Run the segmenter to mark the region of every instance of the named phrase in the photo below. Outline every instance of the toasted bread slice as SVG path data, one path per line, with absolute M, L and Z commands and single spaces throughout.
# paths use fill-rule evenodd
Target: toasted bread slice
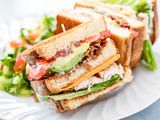
M 71 45 L 71 43 L 77 42 L 78 41 L 83 40 L 87 37 L 92 36 L 96 34 L 101 32 L 106 31 L 107 27 L 103 16 L 97 18 L 84 23 L 74 28 L 60 34 L 47 39 L 48 40 L 42 41 L 32 46 L 32 48 L 28 49 L 21 53 L 21 55 L 25 60 L 25 61 L 31 65 L 35 64 L 38 57 L 39 58 L 44 58 L 45 60 L 49 60 L 53 58 L 57 51 L 62 50 L 66 48 Z M 100 24 L 97 24 L 98 23 Z
M 33 88 L 38 94 L 43 95 L 44 95 L 52 93 L 58 93 L 62 91 L 67 91 L 73 88 L 80 83 L 86 79 L 90 77 L 108 67 L 120 58 L 119 54 L 117 54 L 117 50 L 113 42 L 114 41 L 108 41 L 106 46 L 102 52 L 96 59 L 91 61 L 87 63 L 90 66 L 92 66 L 91 70 L 89 71 L 86 70 L 85 66 L 79 66 L 75 68 L 72 72 L 61 75 L 55 75 L 45 79 L 38 81 L 31 81 L 31 84 Z M 48 92 L 49 90 L 49 93 Z
M 71 99 L 69 99 L 57 101 L 52 98 L 51 98 L 47 100 L 49 104 L 53 106 L 56 110 L 58 112 L 62 112 L 70 110 L 72 110 L 76 109 L 76 108 L 81 106 L 85 104 L 90 102 L 91 101 L 95 100 L 101 96 L 102 96 L 114 90 L 115 89 L 120 87 L 124 85 L 129 82 L 131 82 L 133 78 L 132 74 L 131 69 L 127 68 L 126 69 L 123 80 L 101 91 L 95 92 L 84 96 L 78 97 Z

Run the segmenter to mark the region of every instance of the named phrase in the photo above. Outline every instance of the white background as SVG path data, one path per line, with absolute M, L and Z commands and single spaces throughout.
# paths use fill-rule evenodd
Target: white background
M 9 20 L 10 20 L 16 17 L 29 15 L 32 14 L 40 14 L 50 12 L 56 11 L 62 9 L 60 8 L 68 7 L 68 9 L 71 5 L 72 1 L 75 1 L 73 0 L 0 0 L 0 21 Z

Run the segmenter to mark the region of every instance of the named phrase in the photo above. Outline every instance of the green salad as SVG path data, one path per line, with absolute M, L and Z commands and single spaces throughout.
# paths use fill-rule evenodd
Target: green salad
M 101 0 L 104 2 L 114 4 L 127 5 L 131 7 L 135 10 L 137 15 L 140 13 L 144 13 L 148 15 L 148 18 L 150 18 L 151 14 L 150 16 L 152 9 L 152 8 L 150 4 L 149 5 L 148 0 Z M 147 66 L 150 70 L 154 70 L 157 69 L 157 66 L 154 54 L 152 48 L 152 46 L 150 38 L 147 38 L 144 43 L 144 46 L 143 53 L 142 57 L 145 62 Z M 150 19 L 148 20 L 148 24 L 150 24 Z
M 53 36 L 53 31 L 55 28 L 55 18 L 50 16 L 45 15 L 37 28 L 33 29 L 34 30 L 22 28 L 20 30 L 20 35 L 18 39 L 10 42 L 10 48 L 13 51 L 8 53 L 6 49 L 3 57 L 4 58 L 0 60 L 0 90 L 2 90 L 14 95 L 21 96 L 30 96 L 33 92 L 27 77 L 26 66 L 26 64 L 19 54 L 20 53 L 26 49 L 34 44 L 47 38 Z

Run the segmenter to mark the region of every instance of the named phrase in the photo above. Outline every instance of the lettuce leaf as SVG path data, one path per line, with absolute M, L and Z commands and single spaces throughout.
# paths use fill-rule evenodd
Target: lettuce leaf
M 157 69 L 157 66 L 155 57 L 152 49 L 152 45 L 150 41 L 151 40 L 145 40 L 144 42 L 143 55 L 142 56 L 147 66 L 150 70 L 153 70 Z

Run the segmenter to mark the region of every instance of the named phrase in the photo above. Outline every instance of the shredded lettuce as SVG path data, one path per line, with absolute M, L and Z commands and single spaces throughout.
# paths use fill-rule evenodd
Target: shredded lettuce
M 20 31 L 20 38 L 24 38 L 22 39 L 26 41 L 26 43 L 31 44 L 33 44 L 33 41 L 29 39 L 26 35 L 27 34 L 31 33 L 31 30 L 25 28 L 21 28 Z
M 26 73 L 25 75 L 26 70 L 24 69 L 22 73 L 18 73 L 13 70 L 13 69 L 15 62 L 17 54 L 18 54 L 27 48 L 23 46 L 18 48 L 17 48 L 14 53 L 6 55 L 1 61 L 1 65 L 2 65 L 1 69 L 0 80 L 0 90 L 2 90 L 14 95 L 28 96 L 31 95 L 32 91 L 32 89 L 30 85 L 28 79 L 27 81 Z
M 23 38 L 24 39 L 26 43 L 30 44 L 34 44 L 41 41 L 46 39 L 54 35 L 53 32 L 55 28 L 55 17 L 51 16 L 44 15 L 43 18 L 40 23 L 40 36 L 34 41 L 30 39 L 27 35 L 28 35 L 33 32 L 34 32 L 34 30 L 23 28 L 20 29 L 20 38 Z
M 42 29 L 40 37 L 37 41 L 38 42 L 42 40 L 46 39 L 52 36 L 53 36 L 53 31 L 55 28 L 55 18 L 51 16 L 44 15 L 44 16 L 41 23 Z

